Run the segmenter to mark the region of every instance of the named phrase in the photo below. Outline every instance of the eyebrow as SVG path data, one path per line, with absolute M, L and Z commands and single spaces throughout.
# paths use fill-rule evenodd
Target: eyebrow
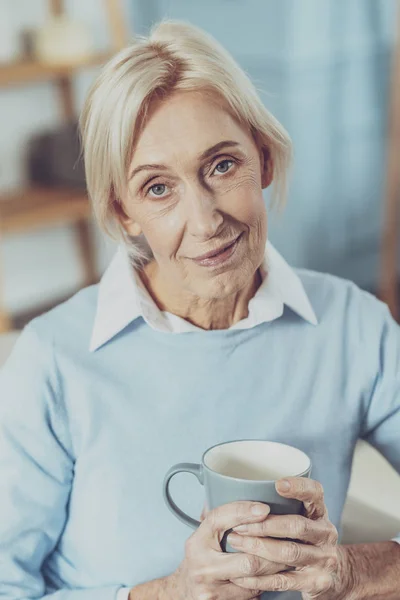
M 206 150 L 200 154 L 199 159 L 200 161 L 204 160 L 208 158 L 216 152 L 225 148 L 230 147 L 235 147 L 239 146 L 239 143 L 232 140 L 224 140 L 214 145 Z M 145 164 L 137 167 L 133 170 L 129 176 L 129 180 L 133 178 L 136 174 L 143 170 L 160 170 L 168 168 L 164 165 L 160 164 Z

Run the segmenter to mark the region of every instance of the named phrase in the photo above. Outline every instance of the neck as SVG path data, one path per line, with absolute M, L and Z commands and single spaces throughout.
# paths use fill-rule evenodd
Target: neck
M 208 330 L 227 329 L 248 316 L 248 303 L 254 296 L 261 284 L 262 279 L 259 268 L 246 286 L 237 292 L 226 297 L 222 298 L 204 299 L 184 292 L 179 294 L 166 283 L 160 276 L 156 263 L 152 260 L 140 274 L 143 282 L 159 309 L 176 315 L 190 322 L 201 329 Z

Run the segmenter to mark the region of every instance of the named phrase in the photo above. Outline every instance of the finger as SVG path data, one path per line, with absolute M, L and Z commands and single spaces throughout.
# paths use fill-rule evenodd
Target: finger
M 204 598 L 209 597 L 218 597 L 218 600 L 254 600 L 258 598 L 262 592 L 251 588 L 250 589 L 244 586 L 237 586 L 230 582 L 225 584 L 221 584 L 218 588 L 218 595 L 213 596 L 204 594 Z
M 217 554 L 212 562 L 204 572 L 204 576 L 209 580 L 225 582 L 241 576 L 247 576 L 268 575 L 277 573 L 288 569 L 287 565 L 268 560 L 255 555 L 240 552 L 236 553 Z
M 229 583 L 226 587 L 230 590 L 226 596 L 226 600 L 259 600 L 262 593 L 262 591 L 257 589 L 248 588 L 244 588 L 240 586 L 236 586 L 234 583 Z M 245 595 L 243 597 L 242 594 L 244 591 Z M 220 596 L 217 597 L 220 598 Z
M 234 533 L 230 533 L 228 537 L 229 544 L 234 548 L 248 554 L 253 554 L 264 559 L 293 567 L 324 566 L 335 560 L 336 552 L 336 547 L 327 545 L 321 547 L 299 543 L 292 541 L 277 540 L 270 538 L 252 537 L 241 535 Z
M 322 543 L 329 543 L 333 544 L 337 543 L 337 529 L 328 521 L 323 520 L 315 521 L 299 515 L 269 515 L 267 519 L 258 523 L 252 523 L 234 528 L 234 532 L 253 537 L 269 537 L 282 539 L 287 538 L 297 540 L 308 543 L 318 545 Z
M 328 516 L 324 498 L 324 493 L 322 485 L 318 482 L 304 477 L 289 477 L 276 482 L 276 489 L 280 495 L 288 498 L 300 500 L 304 505 L 307 518 L 315 520 Z
M 313 596 L 319 595 L 329 591 L 332 586 L 332 580 L 331 575 L 319 570 L 306 570 L 302 571 L 293 571 L 286 573 L 279 573 L 275 575 L 241 578 L 235 580 L 235 585 L 249 589 L 255 588 L 265 591 L 277 592 L 290 591 L 297 591 L 309 594 Z
M 199 529 L 202 529 L 201 534 L 209 537 L 213 537 L 217 534 L 222 534 L 226 531 L 238 525 L 261 521 L 267 517 L 270 511 L 269 506 L 263 503 L 242 501 L 229 503 L 221 506 L 208 512 Z

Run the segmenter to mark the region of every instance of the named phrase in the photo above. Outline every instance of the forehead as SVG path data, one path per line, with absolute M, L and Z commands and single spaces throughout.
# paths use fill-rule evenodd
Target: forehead
M 144 162 L 165 163 L 176 160 L 182 161 L 195 158 L 205 150 L 221 141 L 228 139 L 233 140 L 244 146 L 251 144 L 253 140 L 247 131 L 232 117 L 223 101 L 216 97 L 200 92 L 178 92 L 154 104 L 149 111 L 145 126 L 139 136 L 133 150 L 131 166 L 134 167 Z

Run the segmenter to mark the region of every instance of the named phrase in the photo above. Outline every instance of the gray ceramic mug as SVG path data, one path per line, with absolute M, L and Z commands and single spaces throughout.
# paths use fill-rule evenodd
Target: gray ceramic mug
M 192 473 L 205 488 L 207 511 L 234 501 L 255 501 L 269 504 L 272 514 L 301 514 L 303 506 L 300 501 L 285 498 L 279 495 L 275 488 L 275 482 L 279 479 L 290 476 L 299 477 L 311 477 L 311 460 L 303 451 L 285 444 L 260 440 L 238 440 L 215 445 L 203 452 L 201 464 L 191 463 L 179 463 L 170 468 L 164 479 L 163 490 L 164 498 L 168 507 L 177 518 L 195 530 L 201 523 L 181 510 L 172 499 L 169 488 L 172 477 L 178 473 L 185 472 Z M 227 530 L 220 545 L 224 551 L 231 552 L 237 551 L 227 544 L 226 539 L 231 530 Z

